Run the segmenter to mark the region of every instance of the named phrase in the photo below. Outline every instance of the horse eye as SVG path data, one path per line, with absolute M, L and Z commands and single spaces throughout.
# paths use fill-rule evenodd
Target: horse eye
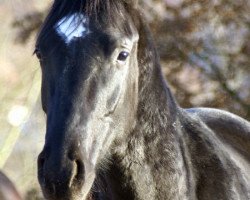
M 123 51 L 122 51 L 119 55 L 117 59 L 119 61 L 125 61 L 129 55 L 129 52 Z
M 42 54 L 39 49 L 35 49 L 34 53 L 40 61 L 41 59 L 42 61 Z

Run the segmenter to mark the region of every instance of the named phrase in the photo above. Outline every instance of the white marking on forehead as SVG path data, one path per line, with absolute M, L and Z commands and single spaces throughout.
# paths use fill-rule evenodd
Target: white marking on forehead
M 69 43 L 75 38 L 85 37 L 89 32 L 88 22 L 88 18 L 86 17 L 82 14 L 78 13 L 75 13 L 70 16 L 66 16 L 59 21 L 56 25 L 55 28 L 58 34 L 66 40 L 64 41 L 68 44 Z

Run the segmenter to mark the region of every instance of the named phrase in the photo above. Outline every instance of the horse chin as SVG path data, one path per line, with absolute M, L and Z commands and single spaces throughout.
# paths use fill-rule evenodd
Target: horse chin
M 69 188 L 62 191 L 60 193 L 54 192 L 49 191 L 45 189 L 43 189 L 43 194 L 46 200 L 91 200 L 92 198 L 91 188 L 92 188 L 95 178 L 95 173 L 88 173 L 84 176 L 86 177 L 84 183 L 80 188 L 76 181 L 76 183 L 71 185 Z
M 88 173 L 90 174 L 86 174 L 86 177 L 85 182 L 78 195 L 77 192 L 74 197 L 74 198 L 70 199 L 73 200 L 85 200 L 85 199 L 87 200 L 92 199 L 91 196 L 91 189 L 93 185 L 95 178 L 95 173 Z
M 85 174 L 85 179 L 84 183 L 81 188 L 78 187 L 80 186 L 76 184 L 76 186 L 73 185 L 70 189 L 70 198 L 67 199 L 70 200 L 90 200 L 92 195 L 91 194 L 91 189 L 93 185 L 95 178 L 95 173 L 93 172 L 89 172 Z M 61 199 L 59 200 L 65 200 L 63 199 L 65 198 Z

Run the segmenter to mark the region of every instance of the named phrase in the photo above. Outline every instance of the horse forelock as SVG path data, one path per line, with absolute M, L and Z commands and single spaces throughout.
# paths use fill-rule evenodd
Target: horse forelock
M 136 7 L 137 5 L 137 0 L 79 0 L 75 1 L 61 0 L 55 0 L 54 2 L 54 6 L 56 6 L 60 8 L 61 10 L 65 10 L 65 7 L 75 10 L 75 8 L 84 12 L 87 16 L 98 14 L 98 13 L 101 9 L 107 12 L 108 13 L 112 14 L 112 12 L 115 6 L 123 4 L 124 5 L 131 7 Z
M 58 22 L 66 21 L 73 16 L 78 19 L 74 19 L 80 26 L 82 22 L 79 20 L 79 16 L 76 14 L 83 15 L 88 18 L 92 17 L 97 19 L 101 11 L 101 16 L 106 15 L 107 23 L 119 25 L 119 17 L 121 17 L 124 9 L 129 10 L 135 6 L 136 1 L 128 0 L 79 0 L 75 1 L 61 0 L 55 0 L 51 9 L 44 23 L 38 36 L 36 45 L 39 46 L 40 42 L 44 39 L 48 37 L 48 36 L 55 27 L 61 25 Z M 76 29 L 78 28 L 76 25 Z M 80 18 L 85 19 L 81 17 L 80 17 Z

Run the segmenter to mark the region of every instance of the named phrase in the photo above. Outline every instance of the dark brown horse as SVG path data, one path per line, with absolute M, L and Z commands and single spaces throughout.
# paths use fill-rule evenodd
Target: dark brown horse
M 35 52 L 41 63 L 42 75 L 42 103 L 43 109 L 47 115 L 47 125 L 45 146 L 38 159 L 38 178 L 45 197 L 50 200 L 110 199 L 125 200 L 197 200 L 250 200 L 250 123 L 243 119 L 230 113 L 215 109 L 201 108 L 184 110 L 177 104 L 168 87 L 162 73 L 157 52 L 150 33 L 136 2 L 131 0 L 55 0 L 47 18 L 38 37 Z
M 3 174 L 0 170 L 0 200 L 20 200 L 22 199 L 20 195 L 16 189 L 14 185 L 5 174 Z

